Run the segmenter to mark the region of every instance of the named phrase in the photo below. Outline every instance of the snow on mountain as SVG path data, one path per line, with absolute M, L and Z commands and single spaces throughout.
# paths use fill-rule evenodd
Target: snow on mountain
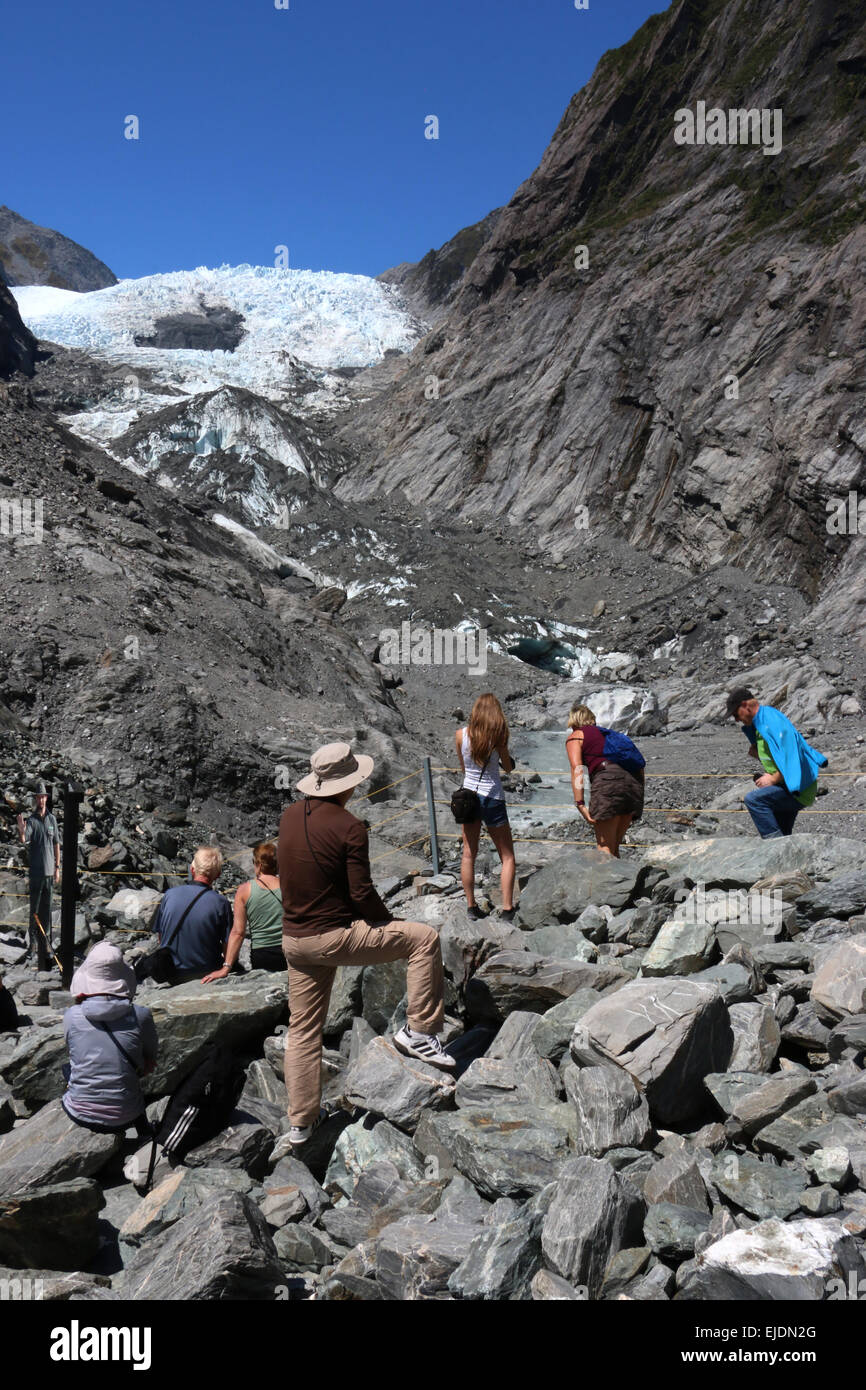
M 398 291 L 367 276 L 243 265 L 225 266 L 128 279 L 102 290 L 82 294 L 45 286 L 15 287 L 13 291 L 25 324 L 39 337 L 113 360 L 146 367 L 191 395 L 233 384 L 276 399 L 282 395 L 295 365 L 312 367 L 315 375 L 335 368 L 368 366 L 381 358 L 387 350 L 408 351 L 421 335 L 422 325 L 404 309 Z M 172 345 L 183 340 L 235 344 L 232 350 Z

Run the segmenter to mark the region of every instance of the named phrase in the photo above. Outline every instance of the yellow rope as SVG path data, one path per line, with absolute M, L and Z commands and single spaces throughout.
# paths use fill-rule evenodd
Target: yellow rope
M 749 776 L 747 771 L 724 773 L 662 772 L 645 772 L 645 777 L 674 778 L 743 778 Z M 555 770 L 515 769 L 518 775 L 522 777 L 532 775 L 559 777 L 570 777 L 570 771 L 561 767 Z M 844 772 L 821 772 L 820 777 L 866 777 L 866 769 Z M 448 767 L 436 767 L 431 770 L 437 773 L 463 773 L 464 769 Z
M 398 846 L 389 851 L 377 856 L 370 861 L 371 865 L 378 862 L 383 859 L 417 844 L 430 838 L 430 831 L 403 845 Z
M 423 773 L 423 769 L 418 769 L 392 782 L 381 787 L 376 788 L 362 797 L 357 800 L 369 799 L 367 798 L 378 795 L 383 791 L 388 789 Z

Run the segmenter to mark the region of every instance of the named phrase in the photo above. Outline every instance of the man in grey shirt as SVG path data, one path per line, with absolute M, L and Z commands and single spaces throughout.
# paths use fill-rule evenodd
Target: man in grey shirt
M 48 797 L 44 782 L 39 781 L 33 796 L 33 811 L 26 821 L 20 813 L 17 818 L 20 841 L 29 847 L 29 899 L 30 905 L 29 926 L 28 959 L 32 958 L 35 943 L 39 971 L 51 969 L 51 922 L 53 885 L 60 880 L 60 840 L 57 822 L 53 814 L 47 810 Z M 37 916 L 42 926 L 42 932 L 36 922 Z

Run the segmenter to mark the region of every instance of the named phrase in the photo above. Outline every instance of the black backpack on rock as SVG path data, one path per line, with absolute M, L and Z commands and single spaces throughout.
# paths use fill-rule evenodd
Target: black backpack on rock
M 179 1164 L 190 1150 L 212 1139 L 228 1125 L 245 1083 L 245 1068 L 226 1047 L 214 1043 L 203 1058 L 172 1095 L 157 1133 L 157 1143 L 172 1166 Z

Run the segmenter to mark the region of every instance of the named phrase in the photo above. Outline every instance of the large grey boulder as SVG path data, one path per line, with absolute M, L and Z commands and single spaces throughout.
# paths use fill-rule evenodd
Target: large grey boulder
M 861 1054 L 861 1058 L 866 1055 L 866 1011 L 854 1016 L 844 1017 L 829 1033 L 826 1047 L 832 1060 L 838 1060 L 848 1048 L 855 1053 Z
M 596 946 L 586 937 L 575 923 L 563 924 L 558 923 L 522 933 L 524 948 L 535 954 L 561 959 L 576 959 L 590 962 L 596 960 L 598 952 Z
M 796 905 L 799 916 L 812 921 L 830 917 L 847 919 L 866 911 L 866 873 L 861 869 L 841 875 L 821 884 L 797 898 Z
M 484 1055 L 496 1059 L 514 1059 L 538 1056 L 533 1041 L 533 1034 L 539 1018 L 535 1013 L 516 1010 L 510 1013 L 491 1041 Z M 485 1026 L 494 1027 L 490 1024 Z
M 746 889 L 772 875 L 803 871 L 814 880 L 826 880 L 843 873 L 861 869 L 863 847 L 859 841 L 830 835 L 799 834 L 767 841 L 754 837 L 715 837 L 680 843 L 668 843 L 646 848 L 643 852 L 643 863 L 664 869 L 672 877 L 680 876 L 707 889 Z
M 542 1250 L 545 1265 L 573 1285 L 585 1285 L 591 1299 L 598 1296 L 607 1264 L 619 1249 L 638 1244 L 645 1207 L 640 1195 L 604 1161 L 588 1157 L 578 1157 L 567 1161 L 560 1174 L 542 1228 Z
M 771 1004 L 762 1001 L 729 1004 L 729 1017 L 734 1036 L 734 1046 L 729 1065 L 730 1071 L 768 1072 L 773 1064 L 781 1042 L 781 1032 Z
M 594 849 L 581 849 L 558 858 L 532 875 L 522 893 L 518 913 L 522 926 L 531 930 L 552 924 L 575 921 L 588 905 L 607 905 L 616 910 L 627 907 L 636 893 L 640 870 L 639 864 L 634 861 L 614 859 Z
M 587 1291 L 585 1287 L 577 1289 L 559 1276 L 548 1270 L 542 1268 L 538 1270 L 531 1280 L 530 1287 L 531 1296 L 533 1301 L 585 1301 L 587 1297 Z
M 25 1274 L 19 1269 L 0 1266 L 0 1282 L 10 1287 L 10 1300 L 21 1298 L 36 1298 L 42 1302 L 69 1301 L 104 1301 L 119 1300 L 120 1296 L 112 1291 L 110 1278 L 104 1275 L 95 1275 L 76 1270 L 71 1272 L 48 1269 L 28 1269 Z
M 707 1232 L 710 1225 L 710 1216 L 708 1212 L 701 1212 L 693 1207 L 664 1202 L 649 1205 L 644 1223 L 644 1240 L 654 1254 L 665 1260 L 681 1261 L 694 1255 L 696 1241 Z
M 395 1166 L 387 1160 L 381 1160 L 366 1169 L 357 1182 L 351 1200 L 321 1214 L 319 1222 L 329 1236 L 344 1246 L 354 1247 L 371 1241 L 386 1227 L 409 1215 L 433 1212 L 439 1207 L 447 1180 L 435 1178 L 406 1182 L 401 1179 Z
M 472 1107 L 457 1112 L 434 1115 L 431 1123 L 436 1140 L 442 1145 L 455 1167 L 469 1179 L 479 1191 L 492 1198 L 503 1196 L 523 1196 L 537 1192 L 554 1179 L 571 1149 L 575 1120 L 569 1106 L 561 1105 L 534 1106 L 527 1104 L 514 1107 L 501 1105 L 491 1110 Z
M 335 1264 L 343 1253 L 344 1247 L 330 1238 L 327 1234 L 308 1225 L 293 1222 L 282 1227 L 274 1233 L 274 1245 L 283 1266 L 291 1271 L 318 1269 Z
M 0 1263 L 17 1268 L 30 1269 L 44 1267 L 59 1270 L 75 1270 L 92 1263 L 99 1246 L 98 1215 L 105 1202 L 99 1184 L 92 1179 L 81 1178 L 19 1193 L 13 1198 L 0 1199 Z
M 268 1159 L 274 1147 L 275 1137 L 271 1129 L 259 1122 L 258 1118 L 238 1108 L 230 1118 L 229 1124 L 214 1138 L 190 1150 L 184 1160 L 187 1167 L 195 1169 L 217 1167 L 242 1170 L 256 1178 L 261 1178 L 267 1170 Z
M 236 1169 L 216 1168 L 191 1169 L 180 1166 L 167 1173 L 129 1212 L 119 1228 L 119 1240 L 122 1246 L 136 1248 L 184 1218 L 196 1212 L 213 1197 L 223 1192 L 234 1192 L 247 1195 L 254 1194 L 255 1185 L 248 1175 Z
M 796 1073 L 768 1077 L 766 1083 L 736 1101 L 731 1111 L 731 1117 L 746 1135 L 753 1135 L 816 1091 L 817 1084 L 812 1076 Z
M 752 1142 L 755 1149 L 759 1152 L 771 1154 L 783 1160 L 799 1157 L 823 1145 L 823 1132 L 835 1116 L 826 1093 L 819 1091 L 795 1105 L 756 1133 Z
M 806 1185 L 803 1173 L 764 1161 L 749 1153 L 738 1154 L 727 1150 L 714 1157 L 711 1170 L 711 1179 L 716 1188 L 736 1206 L 750 1215 L 761 1219 L 769 1217 L 787 1218 L 799 1209 L 801 1193 Z
M 836 1218 L 820 1220 L 808 1219 L 784 1223 L 776 1218 L 763 1221 L 749 1229 L 731 1232 L 696 1255 L 694 1268 L 678 1294 L 678 1299 L 757 1301 L 820 1301 L 846 1297 L 850 1287 L 856 1288 L 866 1269 L 855 1242 Z
M 361 986 L 362 998 L 362 1016 L 379 1035 L 384 1031 L 403 997 L 406 990 L 406 962 L 402 960 L 363 967 Z
M 544 1013 L 552 1006 L 582 988 L 593 988 L 600 993 L 628 979 L 627 975 L 614 965 L 553 959 L 526 952 L 507 951 L 491 957 L 466 985 L 466 1015 L 471 1021 L 500 1023 L 512 1011 Z
M 283 1271 L 264 1217 L 249 1196 L 235 1192 L 217 1192 L 199 1207 L 145 1243 L 127 1264 L 118 1288 L 125 1299 L 138 1301 L 273 1300 L 283 1281 Z
M 255 970 L 243 976 L 231 975 L 224 980 L 205 986 L 198 981 L 149 993 L 145 1001 L 152 1012 L 160 1043 L 156 1070 L 141 1083 L 150 1100 L 170 1093 L 204 1056 L 208 1044 L 217 1042 L 237 1051 L 249 1045 L 259 1046 L 287 1016 L 287 991 L 284 977 Z
M 492 916 L 476 921 L 470 920 L 464 911 L 458 910 L 450 913 L 440 928 L 440 943 L 445 971 L 460 991 L 464 989 L 467 982 L 490 957 L 503 951 L 525 949 L 524 933 L 512 924 L 504 923 Z
M 357 1106 L 387 1119 L 400 1128 L 413 1131 L 425 1110 L 437 1110 L 452 1103 L 455 1085 L 454 1078 L 444 1071 L 402 1055 L 385 1038 L 375 1038 L 363 1051 L 357 1061 L 348 1069 L 342 1084 L 343 1096 L 350 1106 Z
M 726 1066 L 734 1043 L 726 1007 L 715 988 L 686 980 L 666 979 L 633 981 L 596 1004 L 579 1021 L 572 1036 L 571 1053 L 578 1065 L 620 1065 L 633 1076 L 645 1093 L 653 1121 L 666 1127 L 685 1123 L 701 1112 L 704 1102 L 703 1076 Z
M 532 1046 L 539 1055 L 549 1060 L 557 1065 L 567 1051 L 575 1026 L 589 1009 L 602 997 L 597 990 L 583 987 L 549 1009 L 539 1018 L 535 1019 L 530 1034 Z
M 239 1104 L 243 1106 L 245 1102 L 256 1099 L 265 1101 L 278 1107 L 283 1115 L 288 1113 L 288 1098 L 282 1072 L 278 1077 L 271 1066 L 264 1059 L 255 1059 L 247 1069 L 246 1080 Z
M 384 1298 L 399 1301 L 449 1300 L 453 1297 L 448 1288 L 448 1280 L 464 1259 L 466 1252 L 479 1234 L 479 1225 L 451 1215 L 406 1217 L 382 1230 L 376 1245 L 376 1277 Z
M 652 1129 L 647 1101 L 630 1074 L 620 1069 L 593 1067 L 579 1068 L 569 1062 L 563 1068 L 562 1075 L 568 1099 L 575 1108 L 578 1123 L 574 1147 L 578 1153 L 600 1157 L 611 1149 L 621 1147 L 641 1148 L 647 1141 Z
M 8 1196 L 91 1176 L 99 1172 L 122 1146 L 122 1136 L 99 1134 L 75 1125 L 63 1111 L 60 1101 L 55 1100 L 0 1140 L 0 1196 Z
M 709 1212 L 709 1200 L 705 1182 L 694 1150 L 685 1147 L 663 1157 L 652 1169 L 644 1180 L 643 1194 L 649 1205 L 661 1202 L 692 1208 L 701 1212 Z
M 372 1117 L 368 1116 L 362 1120 L 350 1125 L 339 1135 L 326 1171 L 324 1185 L 329 1191 L 336 1189 L 347 1197 L 351 1197 L 357 1182 L 363 1172 L 374 1164 L 386 1160 L 393 1164 L 401 1179 L 415 1182 L 425 1176 L 424 1164 L 407 1135 L 386 1120 L 372 1121 Z
M 691 922 L 673 917 L 664 923 L 643 958 L 641 967 L 642 973 L 647 978 L 672 975 L 686 975 L 701 971 L 710 965 L 719 952 L 714 925 L 704 921 Z
M 866 933 L 861 933 L 843 942 L 826 957 L 816 973 L 811 989 L 811 999 L 818 1006 L 828 1011 L 834 1018 L 839 1019 L 847 1015 L 858 1015 L 866 1012 Z
M 448 1279 L 449 1290 L 459 1298 L 483 1301 L 498 1301 L 521 1298 L 541 1264 L 541 1228 L 554 1188 L 550 1186 L 519 1208 L 511 1209 L 507 1200 L 495 1203 L 486 1220 L 485 1229 L 476 1235 L 461 1263 Z
M 456 1083 L 455 1100 L 458 1108 L 479 1107 L 486 1110 L 495 1109 L 500 1104 L 511 1106 L 525 1103 L 532 1105 L 556 1102 L 558 1098 L 558 1086 L 554 1069 L 550 1063 L 538 1057 L 527 1056 L 513 1059 L 484 1057 L 474 1060 Z
M 339 1036 L 352 1026 L 354 1017 L 362 1012 L 362 980 L 364 973 L 364 967 L 343 966 L 337 968 L 329 1001 L 329 1005 L 323 1032 L 325 1037 Z
M 61 1096 L 67 1087 L 61 1068 L 69 1061 L 62 1023 L 59 1019 L 55 1025 L 23 1028 L 11 1057 L 3 1063 L 2 1072 L 5 1081 L 10 1086 L 13 1097 L 24 1104 L 28 1110 L 34 1110 Z
M 838 1113 L 852 1116 L 861 1115 L 866 1115 L 866 1072 L 860 1072 L 856 1077 L 835 1086 L 828 1091 L 828 1099 L 833 1109 Z

